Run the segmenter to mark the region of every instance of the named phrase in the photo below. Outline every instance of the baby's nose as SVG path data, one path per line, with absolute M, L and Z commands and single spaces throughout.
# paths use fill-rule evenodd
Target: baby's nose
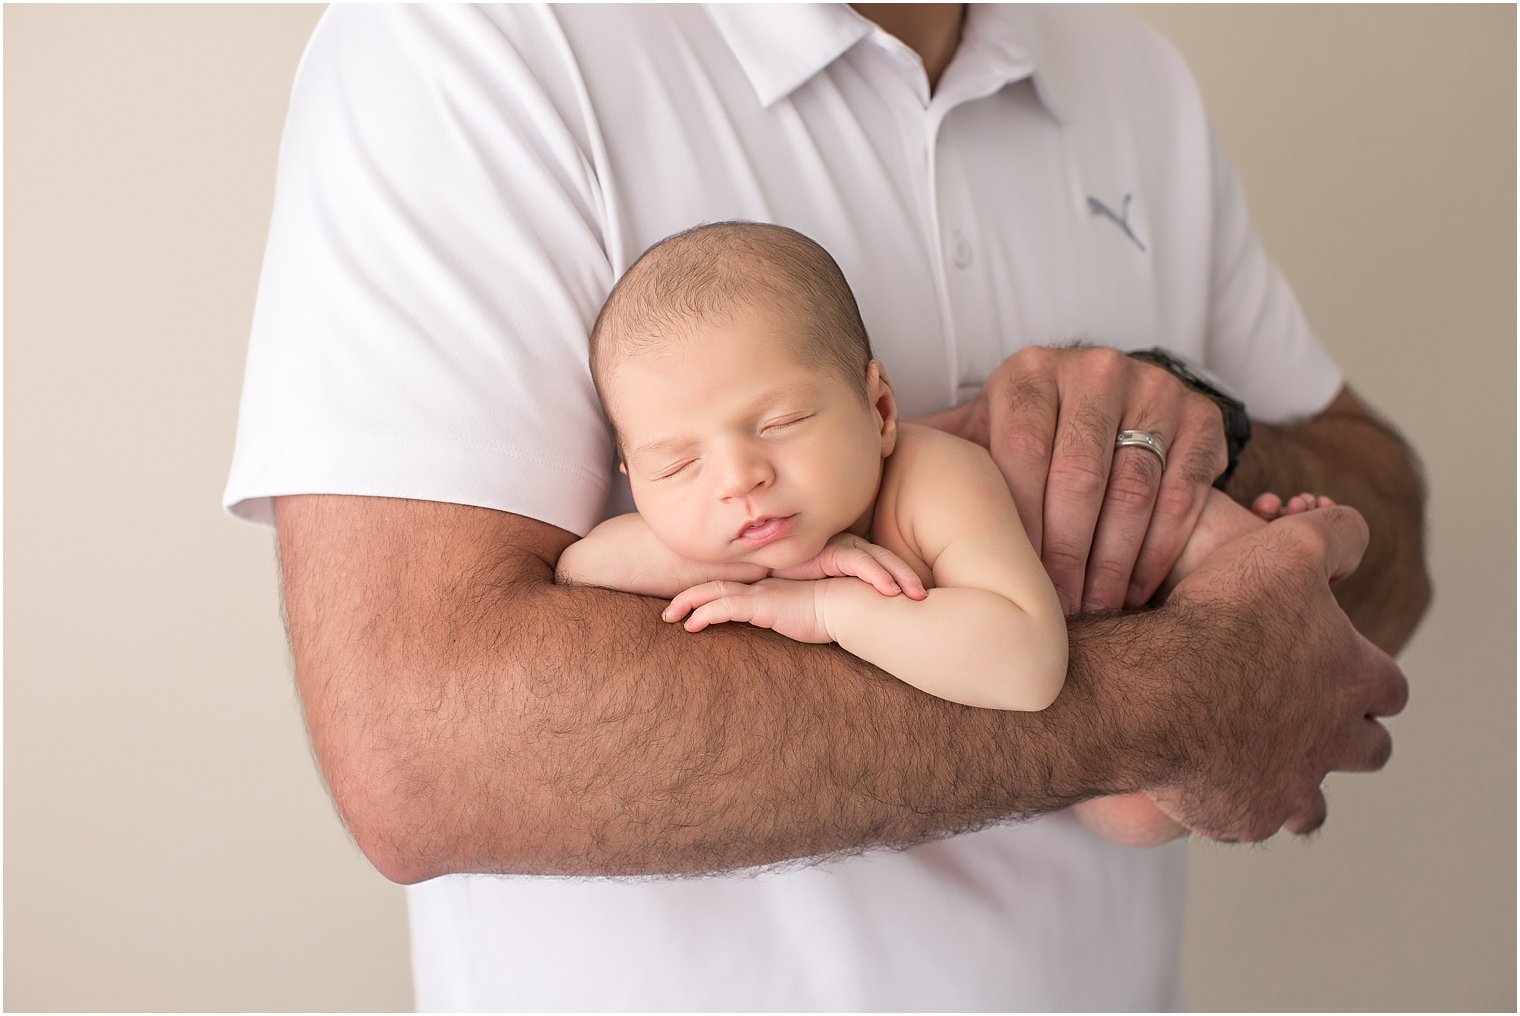
M 725 499 L 745 496 L 768 484 L 774 476 L 769 464 L 761 457 L 745 454 L 735 454 L 726 461 L 720 485 L 720 495 Z

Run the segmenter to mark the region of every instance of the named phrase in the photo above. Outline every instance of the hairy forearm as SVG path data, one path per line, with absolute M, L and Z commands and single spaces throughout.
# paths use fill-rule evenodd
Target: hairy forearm
M 1322 415 L 1290 428 L 1257 425 L 1229 487 L 1229 494 L 1245 503 L 1267 490 L 1286 497 L 1304 490 L 1324 495 L 1357 509 L 1366 519 L 1372 536 L 1358 571 L 1336 587 L 1336 597 L 1359 630 L 1386 652 L 1396 652 L 1408 640 L 1430 601 L 1431 591 L 1424 553 L 1425 490 L 1416 457 L 1395 431 L 1377 419 L 1353 394 L 1346 390 Z
M 832 647 L 803 646 L 747 626 L 728 625 L 694 636 L 658 620 L 659 603 L 603 590 L 555 586 L 542 579 L 494 586 L 490 597 L 466 597 L 443 625 L 393 628 L 386 651 L 343 673 L 296 656 L 317 751 L 335 797 L 364 849 L 384 873 L 401 882 L 457 871 L 598 874 L 686 873 L 733 869 L 921 840 L 1065 806 L 1085 797 L 1163 783 L 1172 776 L 1156 716 L 1110 694 L 1126 682 L 1123 669 L 1151 670 L 1145 658 L 1109 659 L 1132 639 L 1108 629 L 1139 623 L 1126 617 L 1090 621 L 1074 640 L 1071 676 L 1056 705 L 1036 715 L 961 707 L 923 694 Z M 370 710 L 363 725 L 311 714 L 316 710 L 339 714 Z M 345 731 L 346 741 L 323 743 L 319 731 Z M 1107 659 L 1101 681 L 1093 661 Z
M 1336 507 L 1283 520 L 1221 548 L 1156 610 L 1079 619 L 1070 626 L 1066 686 L 1048 710 L 1030 713 L 970 708 L 928 696 L 832 646 L 802 646 L 768 631 L 730 624 L 695 635 L 659 620 L 661 602 L 619 592 L 554 584 L 554 563 L 574 538 L 563 530 L 506 513 L 441 503 L 313 494 L 276 499 L 283 601 L 300 697 L 315 756 L 344 821 L 378 870 L 407 883 L 450 872 L 645 874 L 719 871 L 919 841 L 1058 808 L 1095 795 L 1165 790 L 1170 811 L 1203 834 L 1260 840 L 1285 823 L 1302 832 L 1322 821 L 1317 786 L 1329 768 L 1376 769 L 1387 759 L 1387 733 L 1365 720 L 1403 707 L 1402 675 L 1331 610 L 1324 575 L 1346 574 L 1366 535 L 1359 515 Z

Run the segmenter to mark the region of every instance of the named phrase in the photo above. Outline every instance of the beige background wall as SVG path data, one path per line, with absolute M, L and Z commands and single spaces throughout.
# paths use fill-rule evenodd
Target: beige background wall
M 13 6 L 5 8 L 5 992 L 6 1009 L 396 1009 L 410 1006 L 402 892 L 371 872 L 340 830 L 307 757 L 279 627 L 270 536 L 225 520 L 217 507 L 232 444 L 242 361 L 288 84 L 317 7 L 92 7 Z M 1395 722 L 1396 756 L 1383 776 L 1332 778 L 1332 821 L 1316 840 L 1247 848 L 1196 847 L 1187 947 L 1189 999 L 1197 1009 L 1513 1009 L 1515 1005 L 1515 9 L 1441 8 L 1137 8 L 1189 56 L 1244 178 L 1262 234 L 1296 285 L 1310 317 L 1360 390 L 1404 429 L 1428 465 L 1436 607 L 1402 659 L 1415 688 L 1410 710 Z

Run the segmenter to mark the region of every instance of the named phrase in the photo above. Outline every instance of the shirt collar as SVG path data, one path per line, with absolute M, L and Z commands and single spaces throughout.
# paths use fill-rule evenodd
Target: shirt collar
M 708 10 L 741 65 L 762 104 L 767 107 L 796 90 L 873 30 L 873 24 L 843 4 L 731 4 L 709 3 Z
M 977 58 L 993 73 L 1000 75 L 1006 83 L 1030 78 L 1041 101 L 1049 113 L 1059 121 L 1061 117 L 1060 88 L 1057 80 L 1056 63 L 1042 45 L 1038 11 L 1029 6 L 971 3 L 957 58 L 964 56 Z
M 715 4 L 706 5 L 714 22 L 738 60 L 763 106 L 767 107 L 792 93 L 862 40 L 876 32 L 878 27 L 842 3 L 816 4 Z M 1039 33 L 1034 12 L 1006 5 L 972 3 L 956 60 L 973 59 L 1007 83 L 1033 77 L 1038 95 L 1050 113 L 1059 119 L 1057 88 L 1049 71 L 1039 62 Z

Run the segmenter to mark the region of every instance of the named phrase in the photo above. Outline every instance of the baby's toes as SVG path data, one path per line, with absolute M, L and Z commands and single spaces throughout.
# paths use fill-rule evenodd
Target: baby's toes
M 1294 496 L 1289 502 L 1285 509 L 1285 514 L 1296 514 L 1312 510 L 1316 505 L 1316 497 L 1312 494 L 1305 492 Z
M 1283 505 L 1281 499 L 1274 493 L 1263 493 L 1254 500 L 1251 506 L 1251 511 L 1263 520 L 1271 521 L 1283 513 Z

